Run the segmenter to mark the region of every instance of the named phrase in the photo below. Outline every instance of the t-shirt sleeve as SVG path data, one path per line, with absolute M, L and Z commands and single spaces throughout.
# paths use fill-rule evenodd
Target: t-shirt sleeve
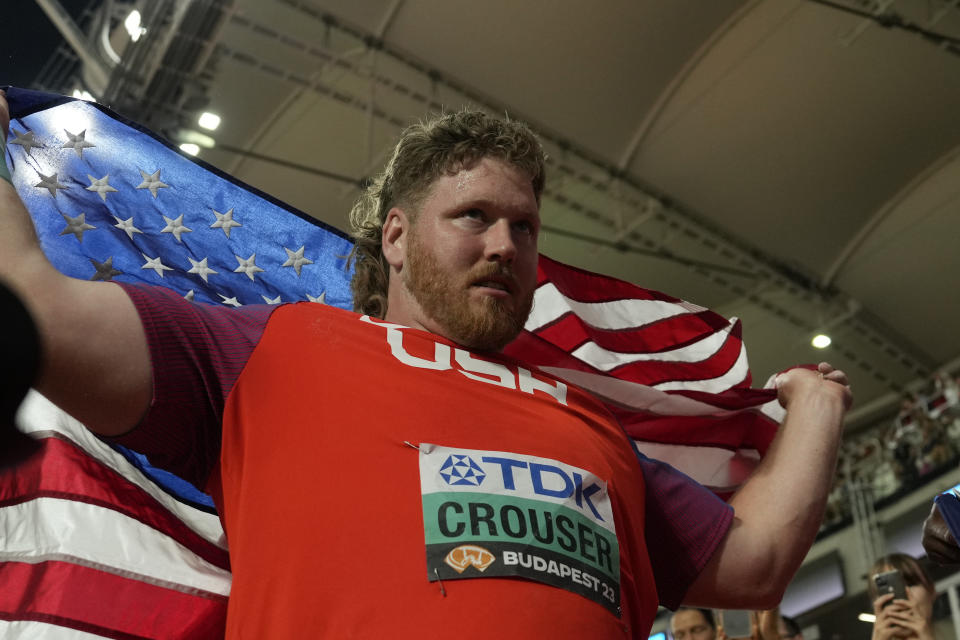
M 222 417 L 226 398 L 261 337 L 270 315 L 278 307 L 266 305 L 251 305 L 236 309 L 192 302 L 165 288 L 118 283 L 132 300 L 137 309 L 147 337 L 152 369 L 152 400 L 147 413 L 134 430 L 110 440 L 146 455 L 152 465 L 165 469 L 200 487 L 204 486 L 219 457 Z
M 690 586 L 716 551 L 733 522 L 733 509 L 713 493 L 689 477 L 664 462 L 648 458 L 635 449 L 643 471 L 646 490 L 645 523 L 647 546 L 661 605 L 674 610 L 681 604 Z

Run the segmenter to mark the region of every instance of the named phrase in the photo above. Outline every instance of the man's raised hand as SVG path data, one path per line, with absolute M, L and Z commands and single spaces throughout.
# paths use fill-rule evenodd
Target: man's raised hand
M 826 398 L 833 398 L 842 402 L 844 410 L 850 409 L 853 399 L 852 393 L 847 376 L 843 371 L 836 369 L 828 363 L 822 361 L 815 371 L 803 368 L 791 369 L 777 376 L 775 383 L 780 403 L 787 409 L 793 401 L 803 398 L 810 399 L 817 397 Z

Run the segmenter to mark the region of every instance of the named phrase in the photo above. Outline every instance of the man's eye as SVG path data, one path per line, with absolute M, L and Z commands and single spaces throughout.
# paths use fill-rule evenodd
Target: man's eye
M 484 219 L 485 215 L 483 211 L 479 209 L 474 208 L 463 211 L 461 215 L 464 217 L 472 219 L 480 220 Z
M 534 231 L 534 227 L 532 223 L 528 221 L 519 221 L 514 224 L 514 228 L 524 233 L 532 234 Z

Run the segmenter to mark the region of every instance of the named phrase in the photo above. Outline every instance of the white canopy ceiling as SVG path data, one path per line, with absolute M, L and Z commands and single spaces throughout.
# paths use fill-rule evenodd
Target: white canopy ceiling
M 960 357 L 960 295 L 953 279 L 960 270 L 960 55 L 906 30 L 890 28 L 811 0 L 523 0 L 363 0 L 236 0 L 211 39 L 203 65 L 211 109 L 223 116 L 216 148 L 201 152 L 205 160 L 341 229 L 358 187 L 290 167 L 295 163 L 359 180 L 378 169 L 401 126 L 439 109 L 474 104 L 526 120 L 543 134 L 551 159 L 543 212 L 542 251 L 552 257 L 670 293 L 742 318 L 756 380 L 798 362 L 828 360 L 849 371 L 860 408 L 853 418 L 861 423 L 895 401 L 899 389 L 941 367 L 954 367 Z M 866 11 L 890 10 L 928 30 L 960 38 L 960 13 L 955 0 L 847 1 L 847 6 Z M 825 352 L 811 348 L 809 338 L 822 330 L 835 340 Z

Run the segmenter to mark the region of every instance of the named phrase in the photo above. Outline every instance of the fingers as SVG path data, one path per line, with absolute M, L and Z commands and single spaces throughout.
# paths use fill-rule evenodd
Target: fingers
M 918 625 L 919 621 L 915 615 L 902 610 L 895 610 L 889 612 L 886 617 L 889 624 L 894 624 L 903 627 L 912 628 Z
M 830 380 L 842 385 L 848 385 L 849 381 L 845 372 L 834 368 L 829 363 L 823 362 L 818 365 L 818 371 L 822 374 L 824 379 Z
M 835 369 L 828 363 L 824 362 L 819 364 L 816 372 L 804 367 L 795 367 L 781 373 L 774 378 L 774 386 L 778 391 L 787 388 L 801 386 L 814 386 L 822 380 L 827 380 L 849 389 L 849 381 L 845 372 Z
M 822 379 L 836 383 L 844 388 L 843 398 L 844 406 L 848 409 L 852 405 L 853 399 L 852 391 L 850 387 L 848 378 L 845 372 L 834 368 L 829 362 L 822 362 L 818 364 L 817 370 L 822 378 Z
M 893 600 L 895 594 L 889 593 L 878 596 L 873 602 L 874 612 L 879 618 L 884 610 L 885 605 Z

